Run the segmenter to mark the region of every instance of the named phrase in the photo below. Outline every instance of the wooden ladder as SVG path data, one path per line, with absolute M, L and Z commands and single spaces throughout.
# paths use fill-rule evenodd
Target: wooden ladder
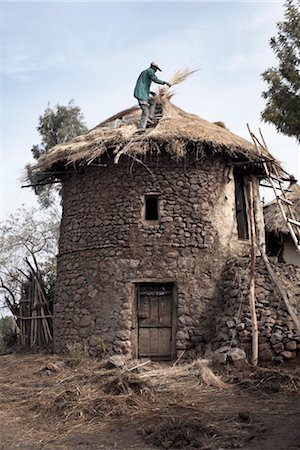
M 289 179 L 285 179 L 280 175 L 277 167 L 274 162 L 264 162 L 263 160 L 262 164 L 264 168 L 268 180 L 274 192 L 276 200 L 291 237 L 296 247 L 296 251 L 300 254 L 300 222 L 296 220 L 293 209 L 293 205 L 292 201 L 288 199 L 286 193 L 289 192 L 284 186 L 283 182 L 290 180 L 290 182 L 293 178 L 289 176 Z M 269 152 L 268 148 L 262 135 L 261 130 L 259 130 L 262 142 L 258 139 L 250 129 L 249 125 L 247 123 L 247 127 L 254 144 L 259 154 L 261 154 L 261 148 L 264 150 Z M 285 210 L 284 205 L 286 206 L 287 214 Z

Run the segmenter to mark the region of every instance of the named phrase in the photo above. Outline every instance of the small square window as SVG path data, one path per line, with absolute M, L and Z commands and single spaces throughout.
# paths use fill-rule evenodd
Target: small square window
M 150 221 L 159 220 L 159 196 L 157 195 L 147 195 L 145 198 L 145 219 Z

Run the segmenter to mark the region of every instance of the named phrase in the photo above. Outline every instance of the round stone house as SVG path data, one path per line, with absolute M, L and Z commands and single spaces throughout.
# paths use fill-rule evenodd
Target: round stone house
M 139 108 L 132 108 L 122 112 L 102 123 L 85 135 L 55 147 L 47 154 L 41 157 L 36 168 L 39 173 L 50 172 L 52 178 L 61 179 L 63 209 L 58 260 L 58 273 L 54 311 L 54 351 L 64 351 L 67 344 L 80 342 L 96 353 L 98 344 L 103 341 L 108 354 L 123 354 L 128 358 L 172 359 L 183 352 L 204 351 L 214 332 L 216 315 L 222 302 L 219 286 L 223 269 L 229 256 L 249 254 L 250 248 L 248 214 L 248 187 L 250 182 L 254 190 L 254 208 L 258 238 L 262 244 L 264 239 L 263 215 L 258 191 L 259 179 L 264 176 L 261 166 L 262 158 L 272 158 L 270 154 L 259 154 L 254 146 L 227 130 L 222 123 L 214 124 L 181 110 L 166 100 L 157 111 L 158 123 L 141 135 L 135 131 L 140 112 Z

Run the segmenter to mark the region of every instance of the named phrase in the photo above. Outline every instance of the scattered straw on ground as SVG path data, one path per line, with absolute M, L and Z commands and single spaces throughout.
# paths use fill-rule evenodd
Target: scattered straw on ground
M 270 393 L 280 393 L 284 392 L 289 393 L 300 391 L 300 372 L 294 372 L 292 373 L 285 370 L 260 368 L 257 368 L 248 373 L 241 373 L 236 375 L 234 380 L 242 390 L 249 390 L 267 394 Z
M 258 369 L 242 373 L 235 373 L 235 378 L 228 384 L 210 368 L 206 360 L 198 360 L 191 362 L 177 362 L 173 365 L 149 362 L 136 367 L 132 365 L 123 369 L 107 369 L 106 361 L 84 360 L 79 366 L 66 368 L 60 372 L 47 373 L 38 369 L 51 363 L 57 365 L 58 358 L 53 355 L 10 355 L 1 359 L 0 384 L 0 394 L 3 411 L 24 422 L 26 432 L 52 439 L 59 433 L 60 436 L 69 436 L 76 430 L 82 430 L 86 433 L 112 429 L 116 427 L 133 427 L 137 431 L 141 432 L 146 445 L 156 445 L 161 448 L 199 448 L 203 444 L 207 449 L 226 444 L 233 449 L 263 432 L 261 421 L 257 416 L 258 404 L 254 403 L 250 406 L 248 402 L 260 402 L 262 397 L 256 394 L 274 392 L 274 386 L 279 390 L 275 402 L 286 397 L 285 393 L 299 392 L 300 388 L 299 372 L 273 369 Z M 273 396 L 263 406 L 269 411 Z M 241 396 L 249 400 L 240 400 Z

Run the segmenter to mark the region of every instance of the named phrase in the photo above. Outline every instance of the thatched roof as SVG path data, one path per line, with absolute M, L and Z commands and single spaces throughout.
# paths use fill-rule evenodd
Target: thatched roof
M 288 230 L 285 222 L 282 216 L 282 214 L 277 203 L 276 199 L 269 203 L 264 206 L 264 216 L 266 231 L 269 232 L 288 234 Z M 293 204 L 292 209 L 294 213 L 296 220 L 300 222 L 300 185 L 293 183 L 289 188 L 290 192 L 287 193 L 286 196 L 288 200 L 292 201 Z M 287 204 L 283 207 L 289 217 Z
M 48 153 L 41 156 L 35 168 L 37 172 L 54 169 L 52 168 L 74 163 L 89 164 L 108 151 L 113 152 L 117 161 L 122 153 L 136 156 L 145 154 L 150 151 L 160 151 L 162 147 L 172 156 L 178 159 L 185 157 L 187 152 L 194 149 L 197 155 L 208 153 L 222 154 L 230 158 L 248 161 L 259 161 L 263 158 L 274 159 L 265 149 L 258 150 L 249 142 L 233 133 L 219 124 L 209 122 L 193 114 L 188 113 L 175 106 L 167 99 L 161 98 L 162 117 L 154 128 L 150 128 L 142 135 L 136 133 L 137 125 L 141 112 L 138 106 L 123 111 L 104 121 L 84 135 L 79 136 L 65 143 L 54 146 Z

